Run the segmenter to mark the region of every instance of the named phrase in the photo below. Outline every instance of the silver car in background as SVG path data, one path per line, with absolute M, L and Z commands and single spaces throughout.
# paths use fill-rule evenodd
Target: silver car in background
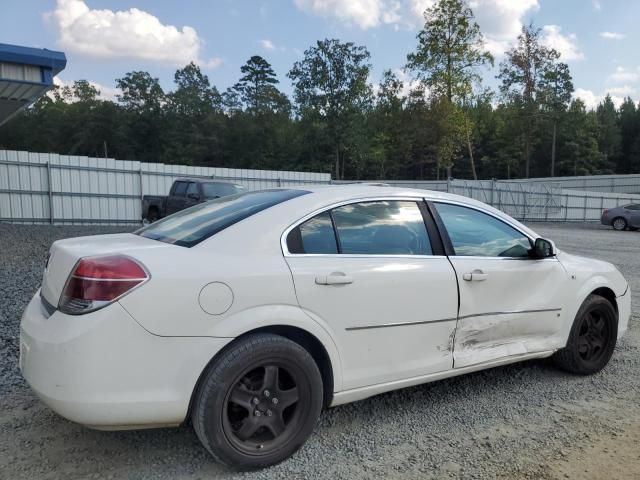
M 616 230 L 622 231 L 628 229 L 634 231 L 640 228 L 640 204 L 631 204 L 603 210 L 601 218 L 601 224 L 611 226 Z

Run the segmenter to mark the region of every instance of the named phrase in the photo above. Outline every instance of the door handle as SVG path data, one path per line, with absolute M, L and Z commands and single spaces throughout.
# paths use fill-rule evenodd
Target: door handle
M 325 276 L 317 276 L 315 279 L 315 283 L 319 285 L 337 285 L 350 284 L 354 281 L 352 277 L 345 274 L 341 272 L 334 272 L 329 275 Z
M 477 269 L 473 271 L 472 272 L 463 274 L 463 279 L 466 281 L 484 281 L 488 279 L 488 274 L 485 273 L 481 270 Z

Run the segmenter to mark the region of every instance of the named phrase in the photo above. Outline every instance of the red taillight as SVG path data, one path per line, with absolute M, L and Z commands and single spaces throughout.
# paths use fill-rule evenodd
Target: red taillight
M 608 213 L 609 210 L 608 209 L 604 209 L 602 213 L 603 216 L 605 214 Z
M 136 261 L 128 257 L 119 255 L 99 257 L 89 257 L 81 259 L 77 264 L 69 277 L 60 301 L 59 307 L 62 312 L 70 314 L 80 314 L 96 310 L 105 306 L 147 280 L 148 275 L 143 267 Z

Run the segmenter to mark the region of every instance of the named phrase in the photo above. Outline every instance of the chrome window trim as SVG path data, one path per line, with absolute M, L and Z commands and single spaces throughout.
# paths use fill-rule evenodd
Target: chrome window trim
M 506 224 L 511 227 L 518 232 L 529 239 L 530 241 L 535 242 L 535 238 L 523 231 L 517 226 L 511 222 L 504 219 L 499 216 L 492 213 L 486 210 L 467 204 L 460 202 L 449 200 L 434 200 L 431 202 L 435 204 L 440 203 L 444 203 L 463 207 L 471 209 L 490 216 L 501 222 Z M 484 257 L 487 258 L 495 258 L 493 257 Z M 519 257 L 511 257 L 514 258 L 521 258 Z M 497 258 L 503 258 L 501 257 L 494 257 Z
M 535 243 L 535 238 L 523 231 L 515 224 L 491 212 L 473 205 L 470 205 L 465 203 L 452 200 L 426 200 L 431 202 L 434 204 L 443 203 L 468 208 L 490 216 L 503 223 L 509 226 L 525 237 L 528 238 L 532 245 Z M 474 256 L 456 255 L 458 254 L 450 256 L 459 259 L 507 260 L 523 260 L 546 261 L 558 261 L 557 257 L 553 257 L 541 259 L 533 259 L 526 257 L 506 257 L 484 256 Z M 436 206 L 436 212 L 437 210 L 437 204 Z
M 404 195 L 402 196 L 383 196 L 363 197 L 340 201 L 318 209 L 304 216 L 293 222 L 290 226 L 286 228 L 281 236 L 281 248 L 284 256 L 293 258 L 300 257 L 357 258 L 409 258 L 436 259 L 449 258 L 445 255 L 404 255 L 340 254 L 297 254 L 289 252 L 286 240 L 290 232 L 295 228 L 311 218 L 321 213 L 343 206 L 356 203 L 382 201 L 403 201 L 443 203 L 469 208 L 490 216 L 506 224 L 527 238 L 534 244 L 535 238 L 523 231 L 516 225 L 490 212 L 479 207 L 458 201 L 445 199 L 433 199 L 422 195 L 410 196 Z M 477 256 L 468 256 L 452 255 L 452 257 L 463 259 L 504 260 L 533 260 L 526 257 L 499 257 Z M 556 256 L 552 258 L 540 259 L 534 261 L 558 261 Z

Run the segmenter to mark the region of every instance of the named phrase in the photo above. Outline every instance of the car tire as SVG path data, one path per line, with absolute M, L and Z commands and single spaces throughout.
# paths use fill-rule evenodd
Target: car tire
M 571 373 L 582 375 L 588 375 L 596 373 L 603 369 L 609 361 L 616 346 L 618 327 L 618 315 L 612 304 L 602 296 L 592 294 L 583 302 L 575 318 L 566 347 L 554 354 L 553 359 L 556 365 L 560 368 Z
M 149 223 L 153 223 L 159 219 L 159 214 L 157 209 L 153 208 L 149 210 L 147 217 Z
M 234 342 L 221 353 L 208 368 L 196 392 L 191 418 L 196 433 L 203 445 L 219 463 L 244 470 L 266 467 L 278 463 L 292 455 L 307 439 L 316 425 L 323 403 L 323 387 L 321 375 L 315 362 L 307 350 L 289 339 L 273 334 L 251 334 Z
M 627 227 L 627 222 L 624 218 L 620 217 L 617 217 L 612 220 L 612 226 L 614 230 L 621 231 L 625 230 Z

